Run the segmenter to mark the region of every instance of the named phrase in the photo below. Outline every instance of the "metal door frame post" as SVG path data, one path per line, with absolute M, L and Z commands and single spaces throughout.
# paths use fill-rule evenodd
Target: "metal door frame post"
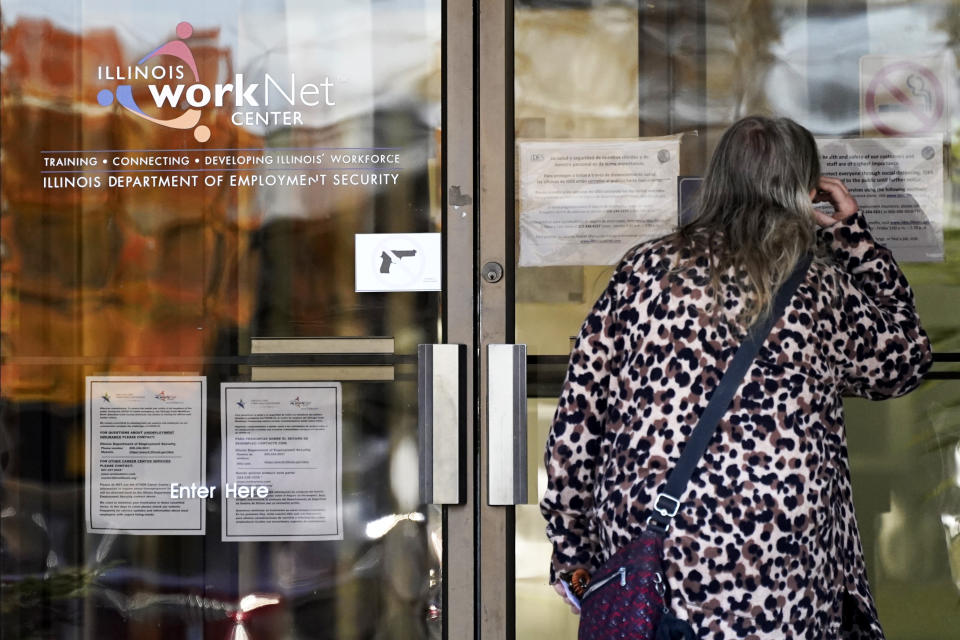
M 445 638 L 474 638 L 477 627 L 476 562 L 476 450 L 475 443 L 476 415 L 475 386 L 477 313 L 475 302 L 477 265 L 476 261 L 475 170 L 475 44 L 476 16 L 473 2 L 451 0 L 443 2 L 442 81 L 443 127 L 442 170 L 442 196 L 444 235 L 443 342 L 466 345 L 465 381 L 466 437 L 460 444 L 463 448 L 461 473 L 465 474 L 463 504 L 444 506 L 443 585 L 443 625 Z
M 512 0 L 478 0 L 479 11 L 478 96 L 479 145 L 479 231 L 480 265 L 495 263 L 502 267 L 502 277 L 494 281 L 478 278 L 480 291 L 479 328 L 480 367 L 478 397 L 482 399 L 487 396 L 487 345 L 514 342 L 515 235 L 513 210 L 514 152 L 513 90 L 514 74 L 513 28 L 514 9 Z M 479 636 L 486 640 L 510 640 L 515 636 L 514 506 L 488 506 L 489 458 L 499 453 L 490 450 L 486 426 L 488 415 L 487 402 L 481 402 L 478 429 L 480 435 L 479 482 Z

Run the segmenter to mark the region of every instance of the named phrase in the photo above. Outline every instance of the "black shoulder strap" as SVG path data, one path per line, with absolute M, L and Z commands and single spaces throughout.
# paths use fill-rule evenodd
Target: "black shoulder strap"
M 670 522 L 679 510 L 682 496 L 693 473 L 713 437 L 720 420 L 726 412 L 735 393 L 776 321 L 782 316 L 787 305 L 806 273 L 813 257 L 805 254 L 798 262 L 791 275 L 776 294 L 770 313 L 760 317 L 750 328 L 747 337 L 738 349 L 685 446 L 676 466 L 670 474 L 665 487 L 658 495 L 654 502 L 653 511 L 647 521 L 647 527 L 663 536 L 670 529 Z

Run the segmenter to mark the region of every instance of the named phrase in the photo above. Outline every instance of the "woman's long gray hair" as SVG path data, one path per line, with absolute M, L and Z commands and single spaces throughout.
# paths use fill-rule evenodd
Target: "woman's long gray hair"
M 815 141 L 811 133 L 790 119 L 752 116 L 738 121 L 724 133 L 712 157 L 699 193 L 695 219 L 679 228 L 678 234 L 696 253 L 709 252 L 712 284 L 718 300 L 722 300 L 721 277 L 733 267 L 736 281 L 746 296 L 743 313 L 736 319 L 745 328 L 771 307 L 773 293 L 787 278 L 800 257 L 815 245 L 815 222 L 812 215 L 811 190 L 816 188 L 820 177 L 819 157 Z

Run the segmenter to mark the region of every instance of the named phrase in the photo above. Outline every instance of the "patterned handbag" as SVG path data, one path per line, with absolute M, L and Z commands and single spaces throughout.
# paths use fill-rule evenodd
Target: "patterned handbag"
M 811 261 L 811 256 L 805 256 L 799 261 L 791 275 L 777 293 L 771 311 L 753 324 L 702 414 L 664 488 L 657 497 L 643 533 L 609 558 L 590 578 L 581 599 L 579 640 L 695 640 L 697 634 L 689 624 L 674 617 L 669 608 L 670 600 L 663 559 L 664 538 L 669 531 L 672 518 L 679 512 L 682 496 L 695 469 L 712 438 L 736 391 L 764 341 L 805 275 Z
M 635 540 L 615 554 L 592 578 L 581 602 L 581 616 L 578 636 L 580 640 L 594 640 L 612 638 L 671 640 L 676 639 L 693 640 L 695 636 L 691 627 L 673 617 L 668 608 L 667 584 L 663 571 L 663 536 L 647 529 Z

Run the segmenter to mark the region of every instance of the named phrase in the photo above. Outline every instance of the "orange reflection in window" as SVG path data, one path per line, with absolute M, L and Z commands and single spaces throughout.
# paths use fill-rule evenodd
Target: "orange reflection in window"
M 0 220 L 3 242 L 0 266 L 2 377 L 4 398 L 77 404 L 82 402 L 84 374 L 200 371 L 204 356 L 214 353 L 218 330 L 249 324 L 255 278 L 240 273 L 240 256 L 260 218 L 255 189 L 196 186 L 177 188 L 125 188 L 109 185 L 107 172 L 50 173 L 50 151 L 76 150 L 71 156 L 93 158 L 94 168 L 114 168 L 119 158 L 136 149 L 190 150 L 198 147 L 191 133 L 162 127 L 132 115 L 116 104 L 104 108 L 97 103 L 98 91 L 115 88 L 116 81 L 98 80 L 98 66 L 126 66 L 144 53 L 125 51 L 114 30 L 95 30 L 76 35 L 45 20 L 23 18 L 3 30 L 2 50 L 7 62 L 0 81 L 3 105 L 0 121 L 3 168 Z M 197 29 L 189 41 L 203 82 L 214 83 L 233 74 L 230 51 L 218 45 L 218 29 Z M 233 125 L 225 112 L 206 109 L 201 118 L 219 148 L 262 149 L 263 139 Z M 145 81 L 131 82 L 135 97 L 147 91 Z M 99 188 L 82 180 L 100 179 Z

